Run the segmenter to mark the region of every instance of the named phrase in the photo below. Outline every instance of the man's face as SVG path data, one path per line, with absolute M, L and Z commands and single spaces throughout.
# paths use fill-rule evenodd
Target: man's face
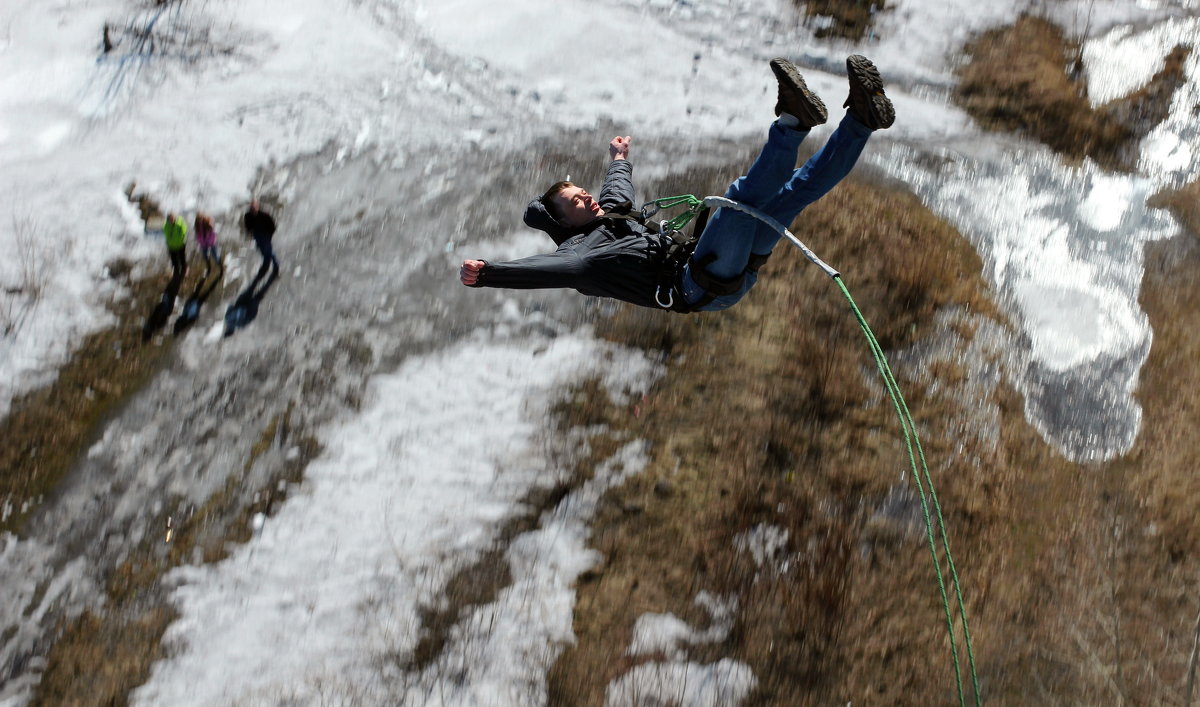
M 558 220 L 565 226 L 574 227 L 582 226 L 604 215 L 604 211 L 588 192 L 577 186 L 570 186 L 559 191 L 552 199 L 559 216 Z

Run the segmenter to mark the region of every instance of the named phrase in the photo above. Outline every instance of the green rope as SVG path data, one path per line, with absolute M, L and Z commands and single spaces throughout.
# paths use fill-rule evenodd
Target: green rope
M 958 653 L 948 597 L 937 551 L 929 509 L 929 500 L 933 501 L 938 526 L 960 613 L 976 705 L 981 705 L 980 692 L 968 619 L 959 579 L 951 551 L 942 511 L 913 419 L 880 345 L 840 276 L 833 276 L 834 280 L 848 302 L 869 344 L 878 369 L 885 382 L 902 429 L 909 458 L 911 471 L 919 492 L 927 533 L 928 544 L 943 605 L 960 706 L 965 704 Z M 914 457 L 914 444 L 929 492 L 928 499 Z
M 907 451 L 912 475 L 920 497 L 927 537 L 945 617 L 957 691 L 960 707 L 966 707 L 957 642 L 941 562 L 938 557 L 930 506 L 932 501 L 938 529 L 963 625 L 963 631 L 976 707 L 982 704 L 973 647 L 961 585 L 952 553 L 941 507 L 914 421 L 881 347 L 839 274 L 822 261 L 784 226 L 756 209 L 723 198 L 709 197 L 714 207 L 732 207 L 754 216 L 777 230 L 801 250 L 806 257 L 832 277 L 848 302 L 855 317 L 866 338 L 899 420 Z M 688 207 L 686 211 L 663 224 L 667 230 L 678 230 L 692 219 L 706 202 L 690 194 L 658 199 L 648 203 L 659 209 L 683 205 Z M 921 473 L 916 467 L 919 458 Z
M 689 208 L 663 224 L 663 231 L 679 231 L 696 216 L 704 205 L 704 201 L 690 194 L 661 198 L 650 202 L 658 209 L 671 208 L 680 205 L 685 205 Z

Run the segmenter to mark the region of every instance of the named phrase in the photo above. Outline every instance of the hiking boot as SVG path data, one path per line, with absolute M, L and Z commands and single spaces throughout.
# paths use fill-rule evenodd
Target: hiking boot
M 775 58 L 769 63 L 778 83 L 778 98 L 774 114 L 786 113 L 797 118 L 800 124 L 795 129 L 806 130 L 826 122 L 827 110 L 822 100 L 809 90 L 797 68 L 790 62 L 782 58 Z
M 864 125 L 873 130 L 889 128 L 894 122 L 895 114 L 892 102 L 886 97 L 880 73 L 873 63 L 862 55 L 851 55 L 846 61 L 849 84 L 849 95 L 843 107 Z

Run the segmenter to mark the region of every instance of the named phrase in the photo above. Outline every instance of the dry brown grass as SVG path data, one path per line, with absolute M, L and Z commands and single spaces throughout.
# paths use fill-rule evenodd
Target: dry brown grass
M 673 365 L 641 412 L 609 423 L 652 441 L 651 468 L 609 495 L 592 529 L 603 564 L 580 580 L 575 622 L 577 641 L 554 666 L 550 680 L 551 704 L 601 705 L 607 684 L 643 659 L 626 655 L 635 619 L 645 612 L 671 612 L 701 628 L 709 621 L 692 601 L 701 589 L 738 599 L 736 628 L 722 644 L 689 649 L 692 660 L 738 659 L 750 665 L 759 683 L 750 705 L 847 704 L 930 705 L 956 702 L 944 619 L 922 530 L 879 512 L 906 467 L 891 406 L 879 395 L 862 338 L 834 286 L 784 245 L 748 299 L 724 314 L 675 317 L 629 308 L 603 327 L 606 337 L 664 351 Z M 925 443 L 963 581 L 985 701 L 996 704 L 1179 704 L 1197 606 L 1198 535 L 1189 499 L 1196 498 L 1195 394 L 1200 356 L 1197 246 L 1165 245 L 1153 262 L 1142 299 L 1157 333 L 1138 396 L 1147 410 L 1144 433 L 1127 458 L 1086 468 L 1061 458 L 1026 424 L 1021 398 L 1007 386 L 976 402 L 952 394 L 966 374 L 952 359 L 896 371 Z M 909 195 L 850 182 L 804 213 L 796 233 L 844 273 L 851 289 L 885 347 L 894 350 L 932 335 L 953 336 L 931 327 L 934 312 L 954 306 L 994 320 L 973 250 Z M 760 522 L 786 528 L 794 561 L 783 573 L 764 572 L 734 546 L 734 538 Z M 1000 415 L 999 443 L 983 444 L 966 426 L 975 406 L 994 407 Z M 956 327 L 958 336 L 971 337 L 970 324 Z M 970 698 L 965 652 L 962 677 Z
M 1063 571 L 1064 595 L 1073 599 L 1056 618 L 1057 629 L 1074 637 L 1074 645 L 1062 646 L 1063 654 L 1076 656 L 1077 693 L 1091 703 L 1181 704 L 1197 614 L 1200 609 L 1200 535 L 1193 506 L 1200 493 L 1200 446 L 1196 438 L 1195 421 L 1200 418 L 1200 335 L 1200 243 L 1195 234 L 1149 245 L 1140 303 L 1149 316 L 1154 332 L 1153 345 L 1139 382 L 1137 396 L 1144 409 L 1141 434 L 1127 456 L 1092 471 L 1091 495 L 1079 499 L 1090 512 L 1080 527 L 1091 531 L 1080 538 L 1077 551 L 1095 562 L 1083 571 Z
M 913 650 L 927 665 L 947 662 L 920 642 L 938 645 L 939 611 L 921 538 L 905 543 L 870 518 L 903 468 L 898 440 L 878 428 L 894 425 L 890 405 L 865 383 L 863 371 L 871 362 L 862 336 L 836 286 L 783 245 L 749 298 L 727 313 L 683 318 L 627 309 L 605 327 L 607 337 L 666 350 L 679 363 L 628 428 L 653 440 L 655 458 L 649 471 L 610 495 L 596 524 L 595 546 L 605 554 L 605 565 L 581 586 L 575 621 L 580 641 L 556 664 L 551 681 L 555 704 L 602 704 L 605 685 L 633 664 L 625 654 L 634 620 L 647 611 L 670 611 L 705 625 L 692 599 L 702 589 L 738 598 L 742 611 L 735 634 L 700 657 L 731 655 L 752 665 L 760 682 L 753 704 L 821 704 L 863 696 L 843 689 L 856 661 L 854 650 L 881 651 L 885 664 L 903 650 Z M 977 256 L 950 228 L 935 219 L 910 195 L 848 182 L 805 213 L 798 235 L 840 268 L 884 347 L 902 347 L 928 334 L 934 311 L 953 304 L 989 312 Z M 788 529 L 792 551 L 804 554 L 786 573 L 757 572 L 749 556 L 734 550 L 734 537 L 762 522 Z M 872 553 L 871 561 L 884 576 L 912 576 L 913 592 L 862 596 L 862 537 L 869 532 L 897 546 L 897 553 Z M 923 630 L 902 632 L 896 641 L 859 640 L 862 620 L 874 628 L 890 615 Z M 892 602 L 902 607 L 887 615 L 879 606 Z M 943 489 L 952 508 L 958 496 Z
M 811 18 L 821 17 L 827 23 L 814 31 L 814 36 L 818 38 L 836 37 L 855 41 L 864 39 L 871 30 L 876 13 L 889 9 L 887 0 L 796 0 L 797 7 Z
M 1191 237 L 1200 237 L 1200 180 L 1176 190 L 1171 190 L 1155 195 L 1148 203 L 1152 206 L 1159 208 L 1167 208 L 1171 210 Z
M 133 610 L 116 621 L 87 611 L 77 619 L 58 641 L 46 672 L 60 678 L 43 681 L 32 704 L 64 706 L 106 705 L 127 705 L 129 691 L 149 677 L 149 667 L 164 654 L 160 646 L 161 636 L 175 616 L 174 611 L 159 604 L 140 611 Z
M 1148 685 L 1143 676 L 1150 672 L 1173 688 L 1183 683 L 1187 649 L 1195 647 L 1195 635 L 1187 630 L 1200 612 L 1200 573 L 1196 570 L 1200 551 L 1200 532 L 1194 511 L 1195 500 L 1200 497 L 1200 445 L 1195 428 L 1200 412 L 1200 309 L 1200 183 L 1194 183 L 1177 192 L 1182 198 L 1171 203 L 1188 232 L 1172 241 L 1150 244 L 1147 255 L 1147 272 L 1140 298 L 1155 333 L 1154 343 L 1140 380 L 1138 397 L 1145 409 L 1143 432 L 1131 453 L 1113 467 L 1126 481 L 1132 522 L 1122 528 L 1126 542 L 1123 591 L 1119 597 L 1134 631 L 1146 631 L 1157 639 L 1126 651 L 1125 680 L 1135 699 L 1143 695 L 1159 703 L 1174 701 L 1178 693 Z
M 1183 81 L 1183 65 L 1189 51 L 1179 46 L 1165 60 L 1165 66 L 1146 87 L 1109 104 L 1093 108 L 1087 99 L 1088 89 L 1081 72 L 1079 43 L 1045 18 L 1025 14 L 1012 25 L 986 31 L 965 47 L 969 61 L 961 70 L 956 99 L 984 127 L 994 130 L 1024 133 L 1064 155 L 1078 159 L 1088 156 L 1109 169 L 1129 169 L 1135 160 L 1134 143 L 1165 117 L 1175 90 Z

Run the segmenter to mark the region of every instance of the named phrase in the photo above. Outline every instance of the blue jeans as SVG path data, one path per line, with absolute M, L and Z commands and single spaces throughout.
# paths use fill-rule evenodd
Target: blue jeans
M 279 264 L 272 247 L 270 236 L 254 235 L 255 243 L 263 259 L 263 261 L 257 273 L 252 282 L 256 284 L 259 281 L 266 275 L 271 268 L 271 280 L 279 275 Z
M 801 167 L 795 168 L 799 147 L 809 132 L 796 130 L 773 123 L 765 145 L 746 175 L 733 182 L 725 193 L 725 197 L 759 209 L 785 226 L 789 226 L 804 208 L 826 194 L 852 170 L 872 131 L 847 114 L 822 148 Z M 751 254 L 768 256 L 782 235 L 750 215 L 730 209 L 718 209 L 712 216 L 697 245 L 692 260 L 696 263 L 705 262 L 704 270 L 713 278 L 729 280 L 745 275 L 740 289 L 734 293 L 717 297 L 698 309 L 702 311 L 723 310 L 738 302 L 757 281 L 757 272 L 746 270 Z M 698 302 L 706 293 L 692 278 L 690 263 L 681 278 L 683 296 L 690 305 Z

